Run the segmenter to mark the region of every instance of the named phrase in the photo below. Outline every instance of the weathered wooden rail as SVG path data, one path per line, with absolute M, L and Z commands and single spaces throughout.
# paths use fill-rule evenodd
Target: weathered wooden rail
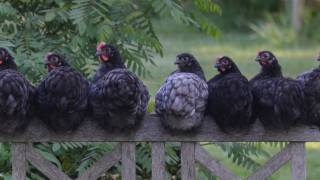
M 248 133 L 239 133 L 239 132 L 227 134 L 221 132 L 212 119 L 206 118 L 202 126 L 196 132 L 176 132 L 165 129 L 161 124 L 157 116 L 152 114 L 146 116 L 139 126 L 131 131 L 121 132 L 101 129 L 97 124 L 89 119 L 74 133 L 57 134 L 50 131 L 38 120 L 34 120 L 24 132 L 16 135 L 0 135 L 0 142 L 12 142 L 12 158 L 13 180 L 24 180 L 26 176 L 26 170 L 27 162 L 29 162 L 51 180 L 71 180 L 68 176 L 40 155 L 41 154 L 32 147 L 32 142 L 65 142 L 74 141 L 83 142 L 87 141 L 98 142 L 120 142 L 111 152 L 107 153 L 85 172 L 78 177 L 77 180 L 91 180 L 99 178 L 102 174 L 118 162 L 121 162 L 122 168 L 122 179 L 128 180 L 132 180 L 136 179 L 135 161 L 135 142 L 147 141 L 152 143 L 152 180 L 162 180 L 167 179 L 165 172 L 165 142 L 181 142 L 181 174 L 183 180 L 192 180 L 196 179 L 196 173 L 195 164 L 198 163 L 202 165 L 219 178 L 223 180 L 240 180 L 241 178 L 234 174 L 226 167 L 213 158 L 205 149 L 200 146 L 198 142 L 203 142 L 260 141 L 289 141 L 289 144 L 246 179 L 251 180 L 257 180 L 266 179 L 287 162 L 291 160 L 292 174 L 292 180 L 306 180 L 305 147 L 305 141 L 320 141 L 320 132 L 318 128 L 306 127 L 299 127 L 293 128 L 286 132 L 282 131 L 277 132 L 271 131 L 265 131 L 262 126 L 257 122 Z

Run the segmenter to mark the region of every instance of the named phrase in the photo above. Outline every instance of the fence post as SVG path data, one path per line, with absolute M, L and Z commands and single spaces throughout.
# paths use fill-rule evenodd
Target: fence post
M 291 152 L 292 158 L 291 172 L 292 176 L 292 180 L 306 180 L 306 158 L 305 142 L 292 142 Z
M 195 143 L 193 142 L 182 142 L 181 147 L 181 174 L 182 180 L 194 180 L 196 179 L 195 160 Z
M 165 143 L 163 142 L 156 142 L 152 143 L 152 180 L 165 180 Z
M 122 179 L 125 180 L 135 180 L 136 178 L 136 172 L 135 153 L 135 146 L 136 148 L 135 142 L 123 142 L 121 145 L 121 154 L 122 172 Z
M 11 145 L 12 163 L 12 180 L 25 180 L 26 178 L 26 144 L 24 143 L 14 143 Z

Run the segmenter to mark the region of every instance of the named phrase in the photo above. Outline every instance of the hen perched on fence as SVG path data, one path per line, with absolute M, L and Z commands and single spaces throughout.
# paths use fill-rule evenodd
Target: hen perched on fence
M 45 57 L 44 62 L 48 70 L 48 74 L 44 78 L 39 84 L 37 88 L 37 101 L 39 110 L 39 114 L 41 118 L 49 127 L 55 131 L 61 132 L 68 131 L 72 131 L 76 129 L 81 123 L 84 119 L 86 114 L 88 103 L 88 83 L 84 76 L 80 73 L 71 67 L 67 62 L 61 55 L 54 53 L 48 53 Z
M 282 73 L 281 68 L 276 57 L 269 51 L 260 51 L 257 56 L 256 60 L 261 66 L 261 71 L 254 78 L 250 80 L 253 89 L 254 101 L 254 110 L 255 114 L 266 128 L 271 129 L 287 129 L 299 123 L 303 123 L 305 120 L 305 97 L 303 89 L 303 84 L 299 81 L 288 78 L 283 77 Z
M 90 102 L 94 117 L 102 127 L 107 128 L 113 127 L 121 129 L 133 127 L 134 126 L 141 121 L 145 114 L 147 109 L 147 105 L 150 97 L 146 87 L 138 77 L 127 69 L 122 59 L 118 50 L 112 45 L 101 42 L 97 47 L 97 54 L 101 62 L 99 67 L 92 81 L 90 89 Z
M 207 112 L 211 115 L 218 125 L 223 131 L 245 130 L 250 128 L 254 121 L 252 117 L 252 109 L 253 97 L 249 83 L 249 82 L 241 73 L 237 66 L 232 59 L 226 56 L 224 56 L 217 59 L 215 66 L 220 73 L 208 81 L 209 93 Z
M 17 71 L 17 67 L 14 61 L 14 59 L 10 54 L 5 48 L 0 48 L 0 118 L 0 131 L 4 133 L 13 133 L 23 129 L 27 126 L 31 119 L 29 116 L 32 116 L 34 111 L 34 96 L 35 90 L 33 86 L 27 81 L 21 73 Z
M 170 74 L 156 94 L 156 105 L 155 112 L 160 116 L 162 121 L 164 125 L 172 129 L 181 130 L 189 130 L 200 126 L 203 119 L 206 107 L 208 94 L 208 88 L 203 71 L 200 65 L 196 59 L 192 54 L 184 53 L 177 56 L 175 63 L 177 65 L 178 69 Z

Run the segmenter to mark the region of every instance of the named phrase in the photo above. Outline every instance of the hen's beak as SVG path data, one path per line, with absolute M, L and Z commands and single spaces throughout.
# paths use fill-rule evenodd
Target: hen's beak
M 44 58 L 44 61 L 43 61 L 46 66 L 47 64 L 48 66 L 49 62 L 47 58 Z
M 45 65 L 48 65 L 49 64 L 48 57 L 53 54 L 52 52 L 48 52 L 44 57 L 43 61 Z
M 177 65 L 180 64 L 179 58 L 176 58 L 175 62 L 173 63 Z
M 96 56 L 98 56 L 102 55 L 102 52 L 100 51 L 96 51 Z
M 317 58 L 317 61 L 320 61 L 320 53 Z
M 255 60 L 256 62 L 260 62 L 262 60 L 258 55 Z
M 215 65 L 214 63 L 214 68 L 218 68 L 217 69 L 221 67 L 221 64 L 220 63 L 216 63 Z

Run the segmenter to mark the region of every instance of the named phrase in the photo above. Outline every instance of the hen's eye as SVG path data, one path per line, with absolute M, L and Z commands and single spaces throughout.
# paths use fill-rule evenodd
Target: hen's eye
M 55 56 L 52 58 L 54 62 L 58 62 L 59 58 L 58 60 L 58 57 Z
M 5 56 L 5 51 L 3 50 L 1 51 L 0 52 L 2 56 Z

